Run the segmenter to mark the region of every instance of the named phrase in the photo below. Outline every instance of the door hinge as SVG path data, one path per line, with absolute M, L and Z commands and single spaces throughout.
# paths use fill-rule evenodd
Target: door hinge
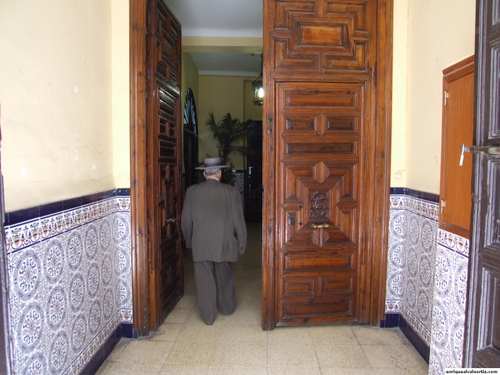
M 444 106 L 447 106 L 448 101 L 449 97 L 449 95 L 448 91 L 444 91 Z
M 440 209 L 441 214 L 445 213 L 444 212 L 444 208 L 446 207 L 446 202 L 445 200 L 441 200 Z

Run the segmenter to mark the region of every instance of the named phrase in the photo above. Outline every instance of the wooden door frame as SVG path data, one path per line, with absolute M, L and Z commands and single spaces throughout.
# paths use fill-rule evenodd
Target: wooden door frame
M 129 39 L 130 51 L 130 172 L 131 176 L 130 193 L 131 237 L 132 281 L 133 309 L 133 336 L 148 336 L 150 328 L 150 298 L 149 291 L 150 287 L 149 270 L 151 256 L 148 243 L 147 208 L 147 165 L 146 161 L 147 141 L 146 127 L 147 121 L 147 108 L 146 104 L 147 96 L 146 84 L 147 80 L 146 36 L 147 32 L 147 0 L 130 0 L 130 30 Z
M 379 40 L 374 77 L 377 83 L 374 101 L 377 125 L 375 134 L 376 156 L 373 178 L 374 190 L 382 192 L 373 203 L 373 211 L 375 215 L 370 233 L 376 233 L 369 241 L 370 249 L 368 263 L 372 265 L 365 273 L 365 278 L 361 281 L 360 288 L 364 290 L 363 300 L 365 306 L 369 306 L 368 311 L 359 312 L 369 324 L 378 326 L 385 315 L 385 302 L 390 194 L 390 171 L 392 96 L 393 0 L 380 0 L 377 13 L 378 22 L 377 29 Z M 267 79 L 266 71 L 270 70 L 269 60 L 264 62 L 264 86 L 267 92 L 273 95 L 266 95 L 263 110 L 263 127 L 268 130 L 264 132 L 263 159 L 263 188 L 264 192 L 263 205 L 262 242 L 263 246 L 262 263 L 263 268 L 262 283 L 262 329 L 274 329 L 277 323 L 276 310 L 277 298 L 276 251 L 275 247 L 277 235 L 276 230 L 279 225 L 273 211 L 276 204 L 276 177 L 274 163 L 267 163 L 268 160 L 276 160 L 275 144 L 270 138 L 275 137 L 272 127 L 275 103 L 269 99 L 275 97 L 273 81 Z M 272 32 L 271 25 L 264 23 L 264 38 L 269 38 Z M 264 40 L 264 56 L 271 56 L 270 44 Z M 269 10 L 264 5 L 264 17 Z M 385 64 L 377 63 L 384 60 Z
M 500 312 L 496 287 L 500 278 L 500 268 L 498 264 L 498 237 L 495 239 L 494 232 L 498 236 L 497 211 L 499 203 L 496 181 L 497 171 L 493 165 L 498 163 L 498 158 L 488 150 L 485 152 L 473 151 L 472 194 L 473 198 L 467 288 L 464 342 L 462 366 L 466 368 L 497 368 L 499 363 L 498 343 L 494 342 L 497 319 Z M 498 38 L 497 9 L 498 1 L 477 0 L 476 4 L 475 43 L 475 101 L 473 146 L 491 148 L 499 145 L 500 139 L 498 134 L 496 113 L 498 112 L 498 105 L 495 100 L 498 90 L 495 86 L 498 76 L 498 70 L 496 58 Z
M 150 319 L 149 272 L 150 256 L 148 247 L 147 210 L 146 188 L 147 184 L 146 153 L 146 99 L 147 95 L 146 86 L 147 64 L 146 66 L 147 0 L 130 0 L 130 164 L 131 181 L 130 196 L 130 208 L 131 216 L 133 319 L 134 336 L 145 336 L 149 334 Z M 376 64 L 376 76 L 378 81 L 376 101 L 378 126 L 376 143 L 378 148 L 374 183 L 377 190 L 385 192 L 378 201 L 373 202 L 377 216 L 373 222 L 373 232 L 377 234 L 371 241 L 373 248 L 381 250 L 372 252 L 373 270 L 377 270 L 380 276 L 377 280 L 367 276 L 366 285 L 375 298 L 367 315 L 370 324 L 378 326 L 385 313 L 386 266 L 387 262 L 390 174 L 390 155 L 392 92 L 392 36 L 393 0 L 380 0 L 378 14 L 380 21 L 378 25 L 380 41 L 376 60 L 385 60 L 387 64 Z M 274 194 L 265 194 L 263 201 L 264 216 L 263 221 L 263 270 L 262 329 L 272 329 L 275 325 L 275 313 L 274 306 L 276 295 L 274 256 L 274 235 L 275 219 L 266 212 L 266 207 L 274 207 Z M 264 191 L 272 192 L 275 182 L 275 174 L 263 175 L 263 185 Z M 270 103 L 264 103 L 263 115 L 265 127 L 267 117 L 266 113 Z M 268 155 L 274 155 L 274 151 L 263 148 L 264 158 Z M 265 82 L 266 89 L 272 92 L 272 87 Z M 264 25 L 264 36 L 268 31 Z
M 3 175 L 1 169 L 1 156 L 0 159 L 0 239 L 0 313 L 0 327 L 3 327 L 2 333 L 0 333 L 0 373 L 10 374 L 12 370 L 12 358 L 10 340 L 9 336 L 10 330 L 5 327 L 10 327 L 10 311 L 7 284 L 8 286 L 7 257 L 7 248 L 5 240 L 4 223 L 5 212 L 4 187 Z M 1 105 L 0 107 L 0 124 L 1 122 Z M 0 145 L 2 138 L 0 128 Z

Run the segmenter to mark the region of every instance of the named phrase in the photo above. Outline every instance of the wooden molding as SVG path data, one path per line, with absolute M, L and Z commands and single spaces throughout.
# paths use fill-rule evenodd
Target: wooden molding
M 147 0 L 130 0 L 130 146 L 131 184 L 130 195 L 132 258 L 132 283 L 133 305 L 133 328 L 139 336 L 147 336 L 149 332 L 150 305 L 149 300 L 149 257 L 147 232 L 146 176 L 146 44 L 146 30 Z

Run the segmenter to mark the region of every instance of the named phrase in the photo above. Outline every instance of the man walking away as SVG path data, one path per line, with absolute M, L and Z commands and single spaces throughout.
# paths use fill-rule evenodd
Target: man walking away
M 220 182 L 223 168 L 229 167 L 221 164 L 221 158 L 209 158 L 204 160 L 204 166 L 196 168 L 204 170 L 205 181 L 201 183 L 188 187 L 181 216 L 181 226 L 185 239 L 186 247 L 192 249 L 194 265 L 194 272 L 199 311 L 203 321 L 208 325 L 214 324 L 217 314 L 217 300 L 219 306 L 220 314 L 229 315 L 234 311 L 236 304 L 236 295 L 232 265 L 246 250 L 247 232 L 241 203 L 240 192 L 234 187 Z

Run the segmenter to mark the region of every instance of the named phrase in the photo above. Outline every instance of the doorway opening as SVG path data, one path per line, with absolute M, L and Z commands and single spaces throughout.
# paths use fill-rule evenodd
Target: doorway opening
M 263 254 L 263 328 L 272 329 L 277 325 L 325 324 L 346 322 L 340 316 L 345 316 L 350 321 L 378 325 L 384 313 L 385 282 L 387 249 L 382 246 L 386 243 L 389 205 L 390 105 L 392 34 L 392 0 L 379 0 L 350 8 L 334 7 L 331 14 L 322 14 L 311 8 L 306 14 L 294 7 L 302 1 L 280 1 L 280 11 L 264 1 L 264 77 L 266 94 L 264 106 L 262 177 L 263 190 L 262 219 L 266 224 L 262 234 Z M 147 332 L 151 325 L 144 313 L 155 295 L 150 289 L 149 256 L 147 251 L 150 242 L 147 233 L 151 218 L 146 209 L 146 179 L 136 173 L 147 166 L 145 143 L 148 114 L 143 105 L 147 99 L 147 70 L 143 40 L 145 35 L 157 35 L 147 30 L 148 0 L 131 0 L 131 125 L 132 174 L 131 195 L 134 262 L 134 326 Z M 313 31 L 324 27 L 326 21 L 335 26 L 318 33 Z M 339 55 L 325 53 L 325 49 L 332 46 Z M 337 34 L 335 27 L 347 28 L 349 32 Z M 361 37 L 356 28 L 364 30 Z M 289 30 L 283 34 L 283 24 Z

